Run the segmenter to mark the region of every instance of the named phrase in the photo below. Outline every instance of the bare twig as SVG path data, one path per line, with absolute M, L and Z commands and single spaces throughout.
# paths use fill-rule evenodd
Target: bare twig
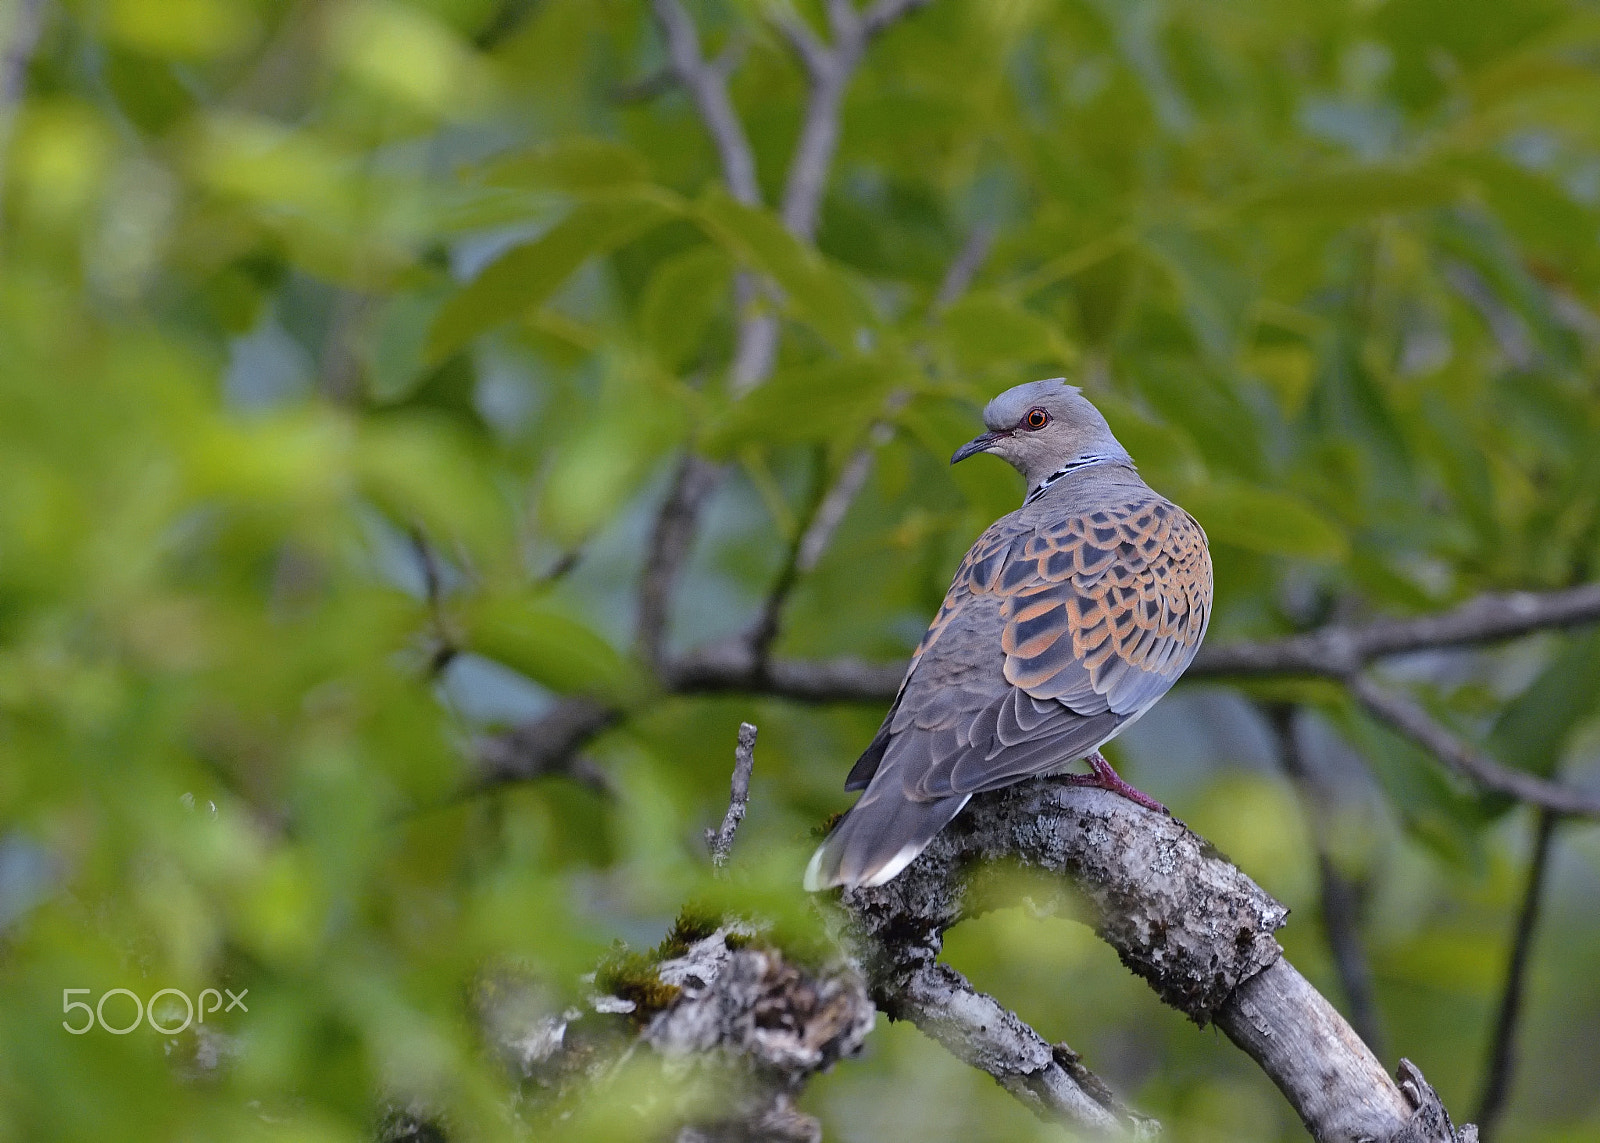
M 1364 624 L 1333 624 L 1305 634 L 1275 640 L 1204 647 L 1186 674 L 1186 678 L 1294 674 L 1331 677 L 1347 676 L 1376 658 L 1417 651 L 1478 644 L 1507 639 L 1539 630 L 1580 625 L 1600 621 L 1600 582 L 1544 593 L 1485 594 L 1437 615 L 1379 620 Z
M 433 644 L 428 657 L 427 675 L 436 677 L 447 668 L 459 653 L 460 648 L 452 635 L 444 612 L 443 601 L 444 588 L 442 571 L 436 554 L 420 526 L 415 525 L 409 530 L 408 537 L 423 580 L 424 595 L 429 609 Z
M 786 551 L 783 563 L 764 601 L 760 612 L 744 638 L 751 655 L 758 664 L 765 663 L 772 644 L 779 632 L 784 608 L 803 574 L 811 569 L 802 563 L 808 543 L 815 543 L 813 536 L 818 514 L 826 502 L 825 484 L 825 459 L 820 447 L 813 453 L 813 469 L 807 501 Z
M 878 664 L 850 658 L 820 661 L 774 659 L 762 665 L 744 643 L 724 643 L 704 648 L 669 665 L 666 685 L 679 693 L 710 693 L 725 692 L 763 694 L 804 702 L 888 702 L 897 694 L 905 664 Z
M 1508 768 L 1459 738 L 1435 720 L 1421 705 L 1402 692 L 1384 687 L 1367 676 L 1356 673 L 1345 680 L 1350 691 L 1367 712 L 1438 757 L 1448 767 L 1482 787 L 1558 813 L 1589 818 L 1600 817 L 1600 797 L 1522 771 Z
M 822 499 L 803 534 L 796 551 L 796 571 L 803 575 L 813 571 L 829 547 L 836 532 L 870 475 L 875 448 L 887 442 L 892 433 L 890 426 L 878 423 L 870 431 L 870 443 L 856 450 Z
M 1517 1037 L 1522 1012 L 1526 976 L 1546 885 L 1549 859 L 1560 815 L 1543 808 L 1537 814 L 1533 847 L 1523 897 L 1513 933 L 1510 955 L 1490 1048 L 1483 1090 L 1477 1116 L 1479 1131 L 1485 1140 L 1492 1138 L 1512 1091 L 1517 1055 Z
M 839 43 L 827 50 L 804 25 L 780 19 L 813 80 L 804 123 L 786 184 L 782 214 L 787 227 L 802 240 L 812 236 L 837 137 L 840 97 L 869 39 L 923 0 L 875 4 L 865 15 L 857 15 L 847 0 L 838 0 L 827 9 Z M 690 92 L 719 153 L 725 182 L 734 198 L 753 206 L 761 201 L 753 154 L 727 89 L 726 72 L 731 54 L 712 64 L 704 59 L 693 22 L 678 0 L 653 0 L 655 14 L 666 41 L 672 71 Z M 670 601 L 677 574 L 692 545 L 700 507 L 721 478 L 721 468 L 691 454 L 683 461 L 660 511 L 641 580 L 638 647 L 648 663 L 660 664 L 664 648 Z M 737 396 L 760 384 L 772 372 L 780 329 L 775 316 L 759 311 L 761 286 L 748 275 L 741 275 L 737 288 L 741 318 L 730 376 L 730 390 Z M 778 614 L 797 573 L 799 553 L 807 541 L 803 535 L 772 600 L 751 635 L 758 664 L 777 629 Z
M 982 222 L 973 227 L 956 258 L 948 268 L 937 292 L 932 308 L 935 314 L 948 308 L 969 290 L 973 281 L 987 259 L 997 231 L 992 223 Z
M 670 64 L 677 78 L 689 92 L 718 152 L 725 183 L 735 200 L 756 206 L 761 200 L 754 159 L 746 133 L 729 96 L 724 71 L 703 57 L 693 21 L 678 0 L 653 0 L 653 10 L 666 42 Z
M 707 829 L 706 838 L 714 866 L 719 869 L 725 866 L 729 857 L 735 834 L 745 815 L 750 795 L 750 784 L 754 761 L 754 750 L 758 731 L 756 726 L 742 721 L 739 727 L 729 806 L 719 829 Z
M 1303 749 L 1297 727 L 1297 709 L 1289 704 L 1270 704 L 1263 710 L 1278 737 L 1280 763 L 1293 784 L 1302 803 L 1318 865 L 1321 916 L 1328 944 L 1349 1008 L 1350 1022 L 1367 1045 L 1379 1058 L 1384 1054 L 1381 1017 L 1377 1006 L 1371 968 L 1360 934 L 1360 910 L 1365 887 L 1344 874 L 1334 859 L 1330 835 L 1332 803 Z

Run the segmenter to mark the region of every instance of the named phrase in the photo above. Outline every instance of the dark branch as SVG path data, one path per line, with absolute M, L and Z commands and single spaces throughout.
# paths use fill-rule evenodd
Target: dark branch
M 1334 624 L 1300 636 L 1203 648 L 1185 677 L 1276 675 L 1294 674 L 1333 677 L 1347 676 L 1374 659 L 1397 654 L 1498 641 L 1546 629 L 1580 625 L 1600 621 L 1600 583 L 1542 593 L 1485 594 L 1437 615 L 1375 621 L 1367 624 Z
M 639 585 L 637 640 L 639 656 L 648 664 L 658 666 L 663 662 L 672 599 L 678 576 L 691 551 L 699 512 L 720 479 L 722 468 L 710 461 L 689 453 L 681 460 L 655 520 Z
M 1522 1013 L 1525 982 L 1546 885 L 1549 859 L 1560 816 L 1545 809 L 1537 813 L 1534 841 L 1524 893 L 1514 929 L 1509 960 L 1489 1053 L 1487 1069 L 1477 1116 L 1480 1133 L 1485 1140 L 1492 1138 L 1512 1091 L 1517 1051 L 1517 1036 Z
M 745 815 L 750 795 L 750 785 L 754 762 L 754 749 L 758 731 L 755 725 L 743 721 L 739 727 L 729 806 L 719 829 L 705 831 L 714 866 L 720 869 L 727 864 L 736 832 Z
M 779 633 L 784 609 L 802 574 L 811 568 L 803 565 L 808 543 L 815 544 L 812 533 L 821 510 L 825 504 L 828 492 L 825 486 L 825 458 L 822 448 L 813 452 L 813 468 L 806 504 L 785 552 L 784 561 L 764 601 L 759 615 L 745 637 L 751 654 L 757 662 L 765 662 L 771 646 Z
M 1335 860 L 1330 831 L 1333 827 L 1333 800 L 1303 749 L 1297 727 L 1297 709 L 1289 704 L 1270 704 L 1263 710 L 1278 739 L 1280 764 L 1294 786 L 1304 812 L 1318 865 L 1320 910 L 1325 934 L 1349 1009 L 1350 1022 L 1376 1056 L 1383 1057 L 1382 1021 L 1377 1004 L 1370 963 L 1361 936 L 1360 912 L 1365 886 L 1342 873 Z
M 818 506 L 796 553 L 796 571 L 806 575 L 817 566 L 870 474 L 876 450 L 888 444 L 895 432 L 889 419 L 904 407 L 911 396 L 906 389 L 896 389 L 885 401 L 884 418 L 871 425 L 867 442 L 855 450 Z M 988 255 L 995 232 L 991 224 L 981 223 L 973 228 L 945 275 L 930 311 L 930 319 L 951 305 L 965 293 Z
M 622 712 L 591 699 L 569 696 L 544 715 L 515 729 L 478 740 L 476 752 L 478 771 L 473 789 L 482 790 L 514 782 L 526 781 L 561 773 L 603 793 L 611 793 L 611 785 L 605 774 L 578 753 L 585 743 L 620 720 Z
M 1485 789 L 1563 814 L 1585 817 L 1600 817 L 1600 797 L 1553 782 L 1520 770 L 1509 769 L 1455 735 L 1435 720 L 1421 705 L 1402 692 L 1387 688 L 1360 673 L 1345 680 L 1352 694 L 1367 712 L 1438 757 L 1446 766 Z

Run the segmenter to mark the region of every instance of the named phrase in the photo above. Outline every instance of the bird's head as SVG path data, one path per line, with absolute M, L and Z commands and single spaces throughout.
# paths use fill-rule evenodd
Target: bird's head
M 1112 433 L 1103 416 L 1074 386 L 1066 384 L 1062 377 L 1019 385 L 998 395 L 985 408 L 983 418 L 988 430 L 959 448 L 951 459 L 953 464 L 984 451 L 1005 459 L 1023 475 L 1031 489 L 1057 470 L 1074 463 L 1104 460 L 1132 464 L 1131 458 Z

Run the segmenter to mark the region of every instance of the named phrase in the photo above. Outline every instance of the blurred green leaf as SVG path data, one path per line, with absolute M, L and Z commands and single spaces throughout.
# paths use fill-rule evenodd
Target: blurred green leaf
M 628 195 L 581 203 L 561 222 L 534 242 L 515 247 L 495 260 L 446 304 L 430 329 L 425 355 L 429 362 L 438 363 L 482 332 L 534 309 L 548 299 L 583 262 L 626 243 L 679 213 L 679 206 L 669 194 L 652 190 Z
M 871 313 L 858 296 L 852 283 L 813 249 L 798 241 L 772 213 L 740 203 L 719 190 L 710 190 L 696 203 L 695 214 L 711 238 L 724 246 L 737 261 L 770 277 L 783 290 L 787 303 L 837 349 L 853 349 L 858 331 L 872 323 Z
M 1247 217 L 1278 213 L 1299 214 L 1317 218 L 1345 219 L 1406 212 L 1447 205 L 1462 196 L 1461 179 L 1446 170 L 1431 168 L 1412 169 L 1366 166 L 1303 176 L 1257 192 L 1244 199 L 1239 208 Z
M 1190 325 L 1199 344 L 1211 357 L 1227 360 L 1237 352 L 1254 300 L 1253 286 L 1239 265 L 1238 255 L 1222 250 L 1214 237 L 1185 227 L 1163 224 L 1149 228 L 1142 236 L 1145 248 L 1167 270 L 1177 288 Z
M 462 541 L 482 556 L 503 550 L 510 523 L 506 504 L 485 473 L 481 454 L 456 426 L 438 416 L 398 412 L 367 424 L 360 435 L 354 459 L 361 490 L 402 526 L 421 525 L 431 538 Z
M 1397 809 L 1408 832 L 1439 856 L 1461 867 L 1473 867 L 1482 863 L 1483 828 L 1491 814 L 1483 802 L 1455 786 L 1438 761 L 1408 741 L 1344 706 L 1333 717 L 1347 738 L 1359 750 L 1392 805 Z
M 640 325 L 645 339 L 665 367 L 672 369 L 679 367 L 699 345 L 716 314 L 727 305 L 727 290 L 730 278 L 730 268 L 726 254 L 716 246 L 692 249 L 662 264 L 652 276 L 641 307 Z
M 462 612 L 468 648 L 503 663 L 558 693 L 588 694 L 613 700 L 626 697 L 638 682 L 633 668 L 604 638 L 544 598 L 531 593 L 488 594 L 472 601 Z
M 482 174 L 491 185 L 559 191 L 579 196 L 612 193 L 649 183 L 651 172 L 647 161 L 635 151 L 612 140 L 588 137 L 579 137 L 552 141 L 531 150 L 500 159 L 488 165 Z
M 1327 561 L 1342 560 L 1348 551 L 1345 537 L 1336 527 L 1307 504 L 1286 493 L 1253 486 L 1223 477 L 1183 489 L 1177 494 L 1182 504 L 1203 526 L 1212 544 L 1229 544 L 1261 553 Z
M 1047 363 L 1049 368 L 1070 365 L 1076 360 L 1076 352 L 1055 325 L 1005 296 L 994 293 L 971 293 L 940 315 L 941 333 L 958 369 L 971 370 L 989 367 L 998 362 Z
M 1545 778 L 1556 775 L 1573 732 L 1600 709 L 1600 631 L 1567 638 L 1543 669 L 1523 692 L 1502 710 L 1489 735 L 1487 744 L 1492 757 Z
M 765 383 L 736 401 L 706 427 L 701 445 L 710 455 L 726 456 L 745 443 L 775 444 L 803 442 L 832 443 L 854 438 L 870 420 L 883 412 L 883 400 L 892 387 L 908 378 L 903 365 L 886 356 L 848 359 L 810 367 L 781 370 Z

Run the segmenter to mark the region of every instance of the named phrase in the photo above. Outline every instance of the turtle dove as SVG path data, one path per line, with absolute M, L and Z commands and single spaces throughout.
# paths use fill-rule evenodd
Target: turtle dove
M 903 870 L 974 795 L 1087 760 L 1094 772 L 1071 780 L 1110 789 L 1154 809 L 1164 809 L 1118 777 L 1097 750 L 1155 705 L 1192 661 L 1206 632 L 1212 600 L 1212 569 L 1204 531 L 1187 513 L 1146 486 L 1099 411 L 1074 387 L 1056 378 L 1018 386 L 998 395 L 984 410 L 985 432 L 956 451 L 952 464 L 984 451 L 1000 456 L 1020 471 L 1028 484 L 1024 504 L 986 529 L 964 557 L 937 615 L 917 649 L 883 725 L 847 777 L 846 788 L 866 791 L 819 847 L 805 874 L 806 889 L 883 884 Z

